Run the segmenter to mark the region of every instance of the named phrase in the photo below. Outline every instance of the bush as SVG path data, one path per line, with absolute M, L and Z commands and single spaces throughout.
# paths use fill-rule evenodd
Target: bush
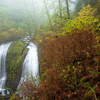
M 40 69 L 42 69 L 41 72 L 41 80 L 42 80 L 38 88 L 39 89 L 34 88 L 30 88 L 32 92 L 33 91 L 37 91 L 36 93 L 30 92 L 33 94 L 31 96 L 27 95 L 26 96 L 31 100 L 55 100 L 65 100 L 63 99 L 71 100 L 75 100 L 75 99 L 79 100 L 83 99 L 84 100 L 90 100 L 94 99 L 96 100 L 98 99 L 100 94 L 99 89 L 100 82 L 99 81 L 99 67 L 97 59 L 99 59 L 100 61 L 100 56 L 96 54 L 97 48 L 96 49 L 97 40 L 95 39 L 95 35 L 87 31 L 77 31 L 76 29 L 76 34 L 69 35 L 65 36 L 53 36 L 47 35 L 44 40 L 44 37 L 39 45 L 41 48 L 39 49 L 40 63 L 41 64 Z M 28 94 L 29 89 L 25 88 L 27 89 L 25 90 L 27 93 Z M 27 82 L 28 85 L 26 86 L 30 86 L 30 82 Z M 99 45 L 98 49 L 100 47 Z
M 95 45 L 96 44 L 95 35 L 87 31 L 79 31 L 75 30 L 76 32 L 76 34 L 69 35 L 63 36 L 50 36 L 52 37 L 48 36 L 44 38 L 46 39 L 43 38 L 41 43 L 38 45 L 40 45 L 39 50 L 39 56 L 41 65 L 40 68 L 41 73 L 43 68 L 43 70 L 50 68 L 52 67 L 50 66 L 60 66 L 65 67 L 67 65 L 74 65 L 78 63 L 81 63 L 81 65 L 88 65 L 93 63 L 91 62 L 95 62 L 92 59 L 95 54 L 96 56 L 96 52 Z
M 5 42 L 18 40 L 24 37 L 25 36 L 25 32 L 21 29 L 12 28 L 10 29 L 6 32 L 5 30 L 5 32 L 1 32 L 0 35 L 0 43 L 4 43 Z
M 89 32 L 90 31 L 94 33 L 97 29 L 97 24 L 99 24 L 99 18 L 98 18 L 95 16 L 94 16 L 96 13 L 96 9 L 91 7 L 89 4 L 88 6 L 84 7 L 83 8 L 79 13 L 77 18 L 76 16 L 74 19 L 71 19 L 66 22 L 68 23 L 66 23 L 64 28 L 62 29 L 64 29 L 64 33 L 70 32 L 68 33 L 70 33 L 75 30 L 85 31 L 85 30 Z
M 69 32 L 72 34 L 66 34 L 52 35 L 48 34 L 44 36 L 39 37 L 36 41 L 39 46 L 39 53 L 41 82 L 38 88 L 34 88 L 34 84 L 27 81 L 23 86 L 24 87 L 27 82 L 27 86 L 33 85 L 33 88 L 30 88 L 30 91 L 27 87 L 25 91 L 27 92 L 24 96 L 30 99 L 31 100 L 67 100 L 94 100 L 98 100 L 100 97 L 99 98 L 100 93 L 99 90 L 100 90 L 99 86 L 100 84 L 99 80 L 100 70 L 100 54 L 99 56 L 100 50 L 100 38 L 99 33 L 97 37 L 95 33 L 96 29 L 96 23 L 98 23 L 98 18 L 97 20 L 94 16 L 96 9 L 90 8 L 90 4 L 82 9 L 78 17 L 68 21 L 65 28 L 65 33 Z M 29 90 L 29 93 L 31 90 L 31 95 L 27 95 Z M 37 92 L 32 92 L 35 91 Z
M 72 100 L 82 100 L 80 99 L 87 100 L 98 100 L 100 94 L 99 89 L 100 82 L 99 81 L 99 75 L 97 69 L 96 71 L 96 66 L 88 66 L 88 67 L 77 65 L 79 66 L 66 66 L 66 68 L 64 69 L 61 67 L 54 67 L 47 70 L 45 72 L 42 76 L 42 82 L 40 84 L 38 90 L 36 87 L 33 82 L 35 81 L 27 81 L 26 83 L 22 84 L 22 86 L 21 90 L 24 94 L 23 93 L 24 98 L 26 98 L 30 100 L 65 100 L 63 99 Z M 34 92 L 35 91 L 37 92 Z

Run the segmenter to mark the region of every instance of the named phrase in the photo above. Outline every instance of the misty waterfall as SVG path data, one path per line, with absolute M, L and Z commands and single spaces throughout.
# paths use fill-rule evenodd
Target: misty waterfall
M 5 43 L 4 45 L 4 43 L 0 45 L 0 93 L 1 95 L 5 95 L 5 90 L 7 92 L 5 89 L 6 75 L 6 59 L 8 48 L 10 47 L 11 43 L 10 41 L 9 43 Z
M 30 44 L 26 47 L 30 50 L 27 52 L 27 54 L 23 63 L 22 73 L 20 81 L 18 87 L 19 88 L 21 84 L 27 80 L 27 78 L 31 77 L 32 76 L 36 79 L 35 83 L 36 81 L 36 85 L 38 85 L 38 81 L 37 80 L 39 73 L 38 63 L 38 59 L 37 46 L 33 43 L 28 43 Z
M 37 46 L 33 43 L 30 42 L 28 46 L 27 45 L 28 51 L 25 58 L 23 63 L 22 72 L 18 87 L 15 88 L 19 88 L 21 84 L 27 80 L 27 78 L 31 77 L 32 75 L 36 81 L 35 82 L 35 83 L 38 87 L 38 83 L 37 79 L 39 75 L 38 56 Z M 7 77 L 6 64 L 7 53 L 9 46 L 10 48 L 11 42 L 7 43 L 4 43 L 0 45 L 0 95 L 2 96 L 6 96 L 4 95 L 9 94 L 9 91 L 5 89 L 5 85 Z

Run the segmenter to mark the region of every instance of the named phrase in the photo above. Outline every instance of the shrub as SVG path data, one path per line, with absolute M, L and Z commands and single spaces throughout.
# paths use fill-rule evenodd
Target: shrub
M 19 40 L 20 39 L 24 37 L 25 36 L 25 32 L 21 29 L 12 28 L 10 29 L 6 32 L 5 30 L 5 32 L 1 32 L 0 35 L 0 43 L 11 41 Z
M 72 100 L 93 100 L 98 100 L 100 94 L 99 89 L 100 82 L 99 81 L 99 75 L 97 69 L 96 71 L 96 66 L 88 66 L 88 67 L 77 65 L 79 66 L 66 66 L 66 68 L 58 67 L 54 67 L 47 70 L 46 70 L 42 76 L 42 82 L 40 84 L 38 89 L 36 89 L 36 87 L 33 82 L 35 81 L 28 81 L 22 85 L 21 91 L 24 93 L 24 97 L 27 97 L 28 100 L 65 100 L 63 99 Z M 37 92 L 34 92 L 35 91 Z
M 41 65 L 40 67 L 40 71 L 45 70 L 49 68 L 51 68 L 51 66 L 60 66 L 65 67 L 67 65 L 74 65 L 78 63 L 81 63 L 81 65 L 88 65 L 93 63 L 91 62 L 95 62 L 92 59 L 95 54 L 96 56 L 96 52 L 95 45 L 96 44 L 95 35 L 87 31 L 79 31 L 75 30 L 76 32 L 76 34 L 69 35 L 63 36 L 48 36 L 42 39 L 43 40 L 40 44 L 39 51 L 39 56 Z
M 64 29 L 64 33 L 70 32 L 70 33 L 75 30 L 85 31 L 85 30 L 89 32 L 90 31 L 94 33 L 97 29 L 97 25 L 99 22 L 99 18 L 98 18 L 94 16 L 96 13 L 96 9 L 91 7 L 89 4 L 88 6 L 84 7 L 83 8 L 79 13 L 77 18 L 76 16 L 74 19 L 71 19 L 66 22 L 68 23 L 66 23 L 64 28 L 62 29 Z
M 96 61 L 95 58 L 96 56 L 99 60 L 100 59 L 99 54 L 97 57 L 97 48 L 95 48 L 97 42 L 95 38 L 95 35 L 87 31 L 77 31 L 76 29 L 76 34 L 69 35 L 65 36 L 54 36 L 46 35 L 48 36 L 44 39 L 42 39 L 42 41 L 40 44 L 40 51 L 39 53 L 41 65 L 40 67 L 42 68 L 41 73 L 41 80 L 42 80 L 37 90 L 33 88 L 31 88 L 31 91 L 37 91 L 37 92 L 32 94 L 31 97 L 26 96 L 32 100 L 35 100 L 31 98 L 35 98 L 37 100 L 65 100 L 63 99 L 71 100 L 75 100 L 75 99 L 79 100 L 83 99 L 84 100 L 90 100 L 94 99 L 96 100 L 98 99 L 100 94 L 99 91 L 100 88 L 99 87 L 100 84 L 99 79 L 99 66 Z M 26 88 L 27 93 L 28 93 L 28 89 Z M 26 83 L 29 84 L 31 83 Z
M 19 94 L 19 97 L 22 98 L 30 100 L 35 100 L 39 97 L 35 95 L 37 94 L 37 88 L 36 79 L 33 78 L 35 77 L 30 76 L 32 77 L 28 78 L 25 82 L 23 82 L 18 90 Z

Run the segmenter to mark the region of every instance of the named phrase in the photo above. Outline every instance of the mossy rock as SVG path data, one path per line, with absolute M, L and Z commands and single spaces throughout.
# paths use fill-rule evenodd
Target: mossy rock
M 21 75 L 22 71 L 22 67 L 24 59 L 28 50 L 27 47 L 26 49 L 27 44 L 21 41 L 16 41 L 12 43 L 8 51 L 7 58 L 7 75 L 6 88 L 7 88 L 13 92 L 15 92 L 20 80 Z

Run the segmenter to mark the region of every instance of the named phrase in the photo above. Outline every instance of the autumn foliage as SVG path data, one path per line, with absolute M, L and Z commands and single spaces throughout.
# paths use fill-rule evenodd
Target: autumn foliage
M 6 31 L 0 33 L 0 43 L 11 41 L 18 40 L 24 37 L 25 35 L 25 34 L 24 30 L 20 29 L 13 28 L 9 29 L 6 33 Z
M 75 30 L 86 31 L 90 32 L 90 30 L 93 34 L 97 29 L 98 31 L 98 26 L 100 26 L 100 22 L 99 17 L 93 15 L 96 15 L 97 11 L 97 9 L 96 8 L 92 8 L 89 4 L 88 6 L 83 7 L 83 9 L 81 9 L 81 10 L 78 14 L 78 16 L 73 19 L 68 20 L 65 24 L 65 25 L 64 29 L 63 27 L 64 33 L 69 32 L 70 33 Z
M 41 77 L 41 81 L 39 87 L 37 88 L 34 87 L 34 84 L 30 83 L 30 81 L 23 83 L 23 88 L 22 89 L 24 93 L 23 96 L 29 98 L 29 100 L 73 100 L 77 99 L 78 100 L 98 100 L 100 93 L 100 91 L 99 84 L 100 86 L 99 77 L 100 66 L 98 62 L 99 62 L 100 57 L 98 53 L 96 52 L 99 50 L 99 46 L 98 48 L 94 47 L 97 45 L 98 41 L 96 38 L 96 36 L 90 32 L 88 34 L 88 31 L 81 31 L 75 30 L 76 32 L 75 34 L 62 36 L 56 35 L 51 36 L 48 34 L 44 40 L 39 44 L 40 48 L 39 46 L 39 56 L 41 65 L 40 67 Z M 34 88 L 29 88 L 29 87 L 33 87 Z
M 84 60 L 88 60 L 87 64 L 91 63 L 89 61 L 90 58 L 92 58 L 96 51 L 94 46 L 96 42 L 95 40 L 95 36 L 91 33 L 89 33 L 86 31 L 80 32 L 82 31 L 75 31 L 78 33 L 74 34 L 65 36 L 55 36 L 50 39 L 46 39 L 46 37 L 43 41 L 41 45 L 40 43 L 41 48 L 40 53 L 41 54 L 40 57 L 40 61 L 44 63 L 42 63 L 43 68 L 44 66 L 48 68 L 52 66 L 60 66 L 67 67 L 65 66 L 70 64 L 72 65 L 78 62 L 82 63 L 82 65 L 85 65 L 85 61 L 83 63 L 83 59 Z
M 27 88 L 21 90 L 24 92 L 23 96 L 29 98 L 29 100 L 98 100 L 100 97 L 100 81 L 99 77 L 100 73 L 100 35 L 95 34 L 96 30 L 95 22 L 99 21 L 93 16 L 95 9 L 92 9 L 89 5 L 83 9 L 79 14 L 79 16 L 74 19 L 70 20 L 65 24 L 67 25 L 64 29 L 64 33 L 66 34 L 48 34 L 40 36 L 34 39 L 35 43 L 37 43 L 39 48 L 39 52 L 40 72 L 40 77 L 41 81 L 37 89 L 34 86 L 31 81 L 23 83 L 23 87 L 29 86 L 34 88 Z M 32 91 L 37 91 L 35 92 Z

